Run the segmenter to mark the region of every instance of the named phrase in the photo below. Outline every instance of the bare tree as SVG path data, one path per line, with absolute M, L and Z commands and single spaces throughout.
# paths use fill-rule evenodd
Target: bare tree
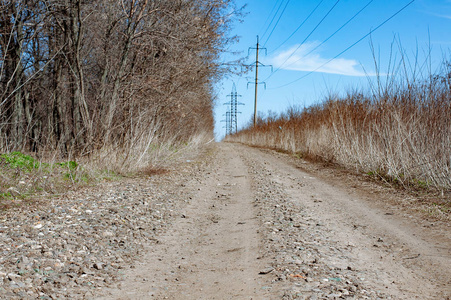
M 62 155 L 90 153 L 106 147 L 127 148 L 149 134 L 150 123 L 159 125 L 153 129 L 160 140 L 169 139 L 185 141 L 202 132 L 212 132 L 213 122 L 214 83 L 229 70 L 219 63 L 219 56 L 234 39 L 227 36 L 235 15 L 239 16 L 241 11 L 229 12 L 235 6 L 232 0 L 201 0 L 197 1 L 173 0 L 30 0 L 11 1 L 2 0 L 0 4 L 0 147 L 2 151 L 28 149 L 34 151 L 58 149 Z

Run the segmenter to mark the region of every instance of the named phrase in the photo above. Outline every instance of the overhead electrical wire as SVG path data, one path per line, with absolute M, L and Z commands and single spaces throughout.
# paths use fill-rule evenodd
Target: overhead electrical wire
M 263 29 L 267 23 L 269 19 L 273 13 L 278 4 L 280 0 L 277 0 L 274 4 L 273 8 L 272 8 L 270 13 L 266 19 L 262 27 L 259 32 L 259 36 L 263 30 Z M 266 30 L 265 28 L 265 30 L 266 32 L 269 27 L 269 24 Z
M 284 2 L 284 0 L 282 0 L 279 6 L 278 7 L 276 12 L 272 18 L 270 23 L 269 23 L 262 36 L 260 37 L 262 38 L 264 37 L 268 30 L 271 26 L 275 18 L 278 14 L 278 13 Z
M 314 13 L 317 9 L 324 1 L 325 0 L 321 0 L 317 5 L 303 21 L 291 34 L 288 38 L 287 38 L 278 46 L 269 53 L 271 53 L 275 52 L 278 49 L 283 45 L 299 30 L 304 24 Z
M 325 15 L 313 29 L 302 42 L 298 46 L 288 57 L 281 65 L 280 67 L 279 67 L 266 78 L 265 81 L 271 77 L 282 68 L 285 64 L 299 49 L 307 40 L 316 30 L 322 23 L 337 5 L 341 0 L 337 0 L 335 3 L 329 10 Z
M 416 0 L 412 0 L 399 10 L 387 19 L 381 23 L 367 34 L 362 37 L 355 42 L 337 55 L 310 72 L 295 80 L 280 86 L 270 89 L 276 89 L 290 85 L 303 79 L 308 76 L 317 71 L 349 50 L 381 27 L 400 13 L 414 2 Z
M 266 40 L 263 47 L 264 47 L 269 40 L 278 24 L 286 9 L 290 1 L 291 0 L 288 0 L 285 5 L 284 8 L 279 16 L 279 17 L 274 26 L 272 30 Z
M 325 43 L 342 29 L 348 24 L 364 10 L 375 0 L 371 0 L 361 9 L 353 16 L 339 28 L 327 38 L 322 42 L 312 49 L 307 53 L 303 56 L 305 57 L 312 53 L 313 52 Z M 291 63 L 291 65 L 303 59 L 301 58 Z

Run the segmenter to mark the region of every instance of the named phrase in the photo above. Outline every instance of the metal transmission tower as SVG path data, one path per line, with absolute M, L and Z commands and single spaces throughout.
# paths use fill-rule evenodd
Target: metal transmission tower
M 264 84 L 264 85 L 266 89 L 266 83 L 264 82 L 259 82 L 258 79 L 258 69 L 259 65 L 263 67 L 271 67 L 271 71 L 272 69 L 272 65 L 265 65 L 259 62 L 258 58 L 259 56 L 259 51 L 261 50 L 265 50 L 265 54 L 267 53 L 267 49 L 265 48 L 260 48 L 259 45 L 259 37 L 257 34 L 257 41 L 256 48 L 250 47 L 248 51 L 248 55 L 252 49 L 256 50 L 255 72 L 255 93 L 254 110 L 254 114 L 253 123 L 254 127 L 256 126 L 257 114 L 257 102 L 258 88 L 258 84 Z M 250 82 L 248 82 L 248 86 Z
M 229 116 L 229 122 L 228 126 L 226 125 L 227 131 L 226 129 L 228 135 L 229 134 L 237 133 L 237 114 L 242 112 L 238 112 L 238 108 L 237 110 L 238 105 L 244 105 L 244 103 L 238 102 L 238 97 L 242 96 L 237 94 L 235 83 L 233 85 L 231 94 L 226 97 L 231 97 L 230 102 L 227 102 L 223 104 L 225 105 L 230 105 L 229 112 L 228 110 Z M 226 116 L 227 118 L 227 114 L 226 112 Z
M 225 116 L 226 118 L 225 120 L 221 120 L 221 122 L 226 122 L 226 125 L 222 127 L 225 128 L 226 128 L 226 135 L 228 135 L 232 134 L 231 128 L 230 123 L 231 125 L 230 119 L 231 121 L 230 115 L 231 117 L 231 113 L 232 112 L 228 111 L 222 116 Z

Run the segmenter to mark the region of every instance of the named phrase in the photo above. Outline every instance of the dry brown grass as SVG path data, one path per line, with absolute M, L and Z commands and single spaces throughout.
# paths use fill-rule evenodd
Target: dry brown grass
M 248 127 L 235 135 L 227 137 L 226 140 L 259 146 L 280 149 L 311 158 L 337 163 L 348 168 L 376 176 L 384 180 L 413 188 L 433 188 L 447 190 L 451 189 L 451 69 L 449 64 L 445 64 L 445 69 L 440 75 L 432 76 L 421 82 L 412 80 L 401 83 L 388 85 L 382 92 L 365 94 L 357 92 L 350 93 L 345 97 L 330 97 L 320 104 L 302 109 L 293 107 L 279 116 L 259 120 L 257 128 Z
M 61 159 L 57 153 L 45 153 L 39 157 L 29 155 L 18 152 L 0 154 L 0 211 L 15 207 L 37 205 L 40 199 L 51 197 L 72 190 L 88 187 L 103 181 L 118 180 L 124 177 L 147 176 L 156 176 L 164 174 L 175 168 L 185 161 L 197 156 L 211 138 L 211 133 L 194 135 L 188 142 L 181 143 L 173 139 L 157 139 L 137 141 L 127 149 L 120 148 L 94 152 L 90 155 L 79 159 L 77 161 Z

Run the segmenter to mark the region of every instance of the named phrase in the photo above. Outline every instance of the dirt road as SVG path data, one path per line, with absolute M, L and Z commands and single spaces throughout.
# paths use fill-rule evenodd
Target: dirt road
M 383 193 L 374 192 L 374 188 L 359 186 L 338 178 L 320 176 L 321 172 L 309 172 L 313 168 L 305 162 L 271 151 L 255 149 L 235 144 L 218 144 L 204 177 L 181 186 L 186 189 L 187 205 L 180 207 L 173 222 L 163 234 L 157 237 L 158 242 L 147 245 L 140 263 L 124 273 L 124 280 L 114 289 L 104 290 L 104 299 L 388 299 L 448 299 L 451 295 L 451 239 L 449 225 L 444 222 L 429 221 L 412 213 L 393 201 L 386 201 Z

